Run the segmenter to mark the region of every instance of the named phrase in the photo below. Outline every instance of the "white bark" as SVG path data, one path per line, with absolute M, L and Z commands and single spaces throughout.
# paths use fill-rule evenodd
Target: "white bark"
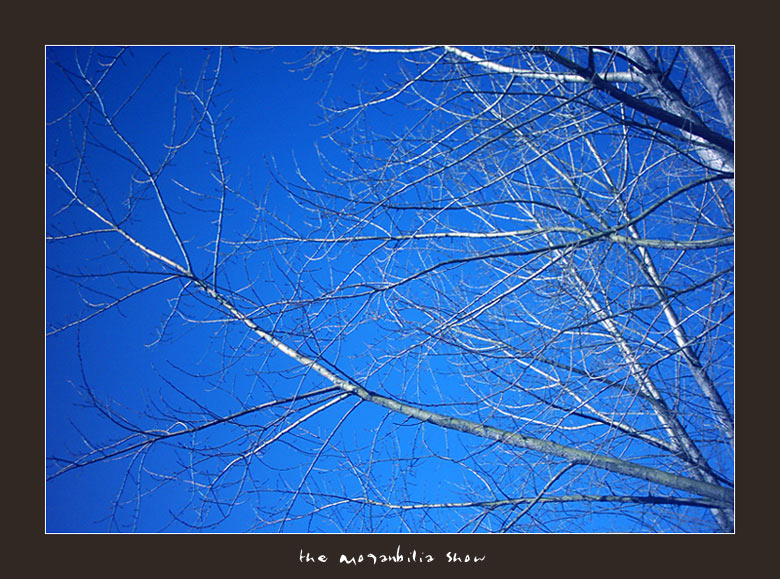
M 636 70 L 639 81 L 658 101 L 663 109 L 696 125 L 705 125 L 698 115 L 689 107 L 680 93 L 671 83 L 665 81 L 664 76 L 645 48 L 640 46 L 626 46 L 626 54 L 645 70 Z M 733 154 L 719 148 L 714 148 L 702 138 L 692 133 L 683 131 L 692 144 L 696 153 L 705 165 L 717 171 L 726 172 L 734 172 L 734 163 Z M 734 189 L 734 181 L 729 179 L 729 185 Z
M 686 46 L 684 49 L 689 59 L 694 66 L 702 82 L 718 108 L 724 123 L 728 129 L 732 139 L 734 139 L 734 82 L 713 49 L 706 46 Z
M 453 46 L 443 46 L 446 51 L 467 61 L 478 65 L 490 71 L 508 74 L 528 79 L 572 83 L 587 83 L 590 81 L 575 73 L 560 73 L 538 70 L 527 70 L 511 67 L 479 58 L 473 54 Z M 639 82 L 639 78 L 633 73 L 629 71 L 616 71 L 598 75 L 602 79 L 608 82 L 625 83 Z

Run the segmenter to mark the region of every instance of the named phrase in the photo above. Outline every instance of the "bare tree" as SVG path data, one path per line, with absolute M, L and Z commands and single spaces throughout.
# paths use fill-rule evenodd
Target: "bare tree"
M 50 481 L 117 460 L 124 466 L 108 528 L 132 530 L 146 497 L 170 487 L 186 489 L 189 497 L 171 509 L 172 524 L 216 530 L 228 520 L 247 521 L 246 530 L 497 532 L 597 530 L 683 532 L 733 532 L 733 209 L 734 179 L 733 50 L 719 47 L 433 47 L 410 48 L 323 47 L 312 50 L 304 68 L 339 88 L 342 73 L 359 65 L 380 67 L 383 82 L 340 104 L 326 92 L 322 101 L 330 139 L 321 152 L 322 182 L 270 168 L 274 178 L 265 194 L 256 195 L 231 184 L 224 152 L 228 123 L 222 103 L 220 74 L 232 62 L 220 48 L 212 52 L 191 89 L 182 81 L 175 94 L 170 137 L 155 150 L 142 146 L 121 112 L 143 92 L 143 81 L 109 103 L 104 95 L 125 50 L 49 65 L 69 78 L 81 96 L 64 115 L 50 120 L 50 132 L 68 125 L 70 154 L 49 155 L 49 240 L 53 248 L 71 244 L 85 255 L 80 271 L 63 271 L 49 258 L 50 273 L 71 280 L 84 294 L 84 311 L 68 321 L 51 320 L 51 344 L 63 334 L 87 331 L 93 319 L 111 314 L 131 300 L 144 300 L 163 314 L 157 348 L 175 348 L 186 332 L 194 333 L 215 365 L 205 370 L 175 362 L 159 373 L 144 406 L 127 408 L 105 399 L 83 370 L 79 385 L 88 405 L 114 425 L 115 438 L 90 441 L 72 457 L 50 456 Z M 215 191 L 198 190 L 176 171 L 209 171 Z M 98 176 L 111 163 L 124 175 L 126 189 L 105 188 Z M 276 204 L 281 192 L 293 205 Z

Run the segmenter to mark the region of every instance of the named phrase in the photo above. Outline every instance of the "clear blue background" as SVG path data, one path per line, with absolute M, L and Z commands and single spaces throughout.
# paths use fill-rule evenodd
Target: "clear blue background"
M 330 128 L 322 122 L 319 101 L 327 88 L 331 102 L 353 102 L 358 89 L 379 87 L 385 76 L 398 72 L 389 66 L 393 58 L 372 57 L 373 66 L 366 67 L 361 59 L 343 63 L 338 86 L 331 86 L 329 75 L 302 71 L 310 47 L 287 47 L 270 50 L 225 49 L 216 100 L 232 121 L 222 150 L 233 189 L 267 197 L 278 216 L 298 227 L 302 215 L 270 173 L 289 179 L 300 172 L 317 184 L 324 179 L 316 147 L 333 156 L 338 149 L 326 139 Z M 215 372 L 222 364 L 222 350 L 212 337 L 213 327 L 171 331 L 171 339 L 157 344 L 158 331 L 170 310 L 166 301 L 176 296 L 176 287 L 163 286 L 122 303 L 120 307 L 48 338 L 46 354 L 47 401 L 46 424 L 47 455 L 61 457 L 84 451 L 86 439 L 94 444 L 116 434 L 116 427 L 87 406 L 78 391 L 86 380 L 102 400 L 120 403 L 126 408 L 143 408 L 148 395 L 165 388 L 161 376 L 181 387 L 204 388 L 203 383 L 177 371 L 171 364 L 192 371 Z M 174 94 L 180 79 L 192 86 L 208 57 L 213 68 L 218 51 L 214 48 L 185 47 L 133 47 L 126 51 L 99 89 L 109 110 L 115 109 L 143 81 L 139 90 L 114 120 L 148 163 L 154 166 L 165 154 L 162 144 L 169 141 Z M 46 518 L 48 532 L 103 532 L 118 529 L 110 522 L 111 506 L 120 491 L 132 497 L 132 482 L 127 479 L 127 461 L 121 459 L 70 472 L 47 483 Z M 61 46 L 47 48 L 47 160 L 68 160 L 81 136 L 76 118 L 63 116 L 80 102 L 84 86 L 54 63 L 74 72 L 79 64 L 98 70 L 118 49 Z M 177 159 L 162 184 L 177 228 L 188 241 L 196 269 L 202 273 L 211 267 L 210 256 L 196 250 L 196 238 L 214 239 L 213 215 L 204 215 L 177 203 L 180 191 L 167 177 L 209 194 L 217 194 L 209 174 L 214 168 L 207 140 L 202 139 Z M 144 497 L 138 520 L 124 531 L 190 531 L 187 526 L 171 521 L 171 512 L 188 495 L 184 489 L 168 486 Z M 47 318 L 51 327 L 78 319 L 83 295 L 93 303 L 101 298 L 85 290 L 80 294 L 73 284 L 50 271 L 47 277 Z M 85 261 L 99 255 L 93 239 L 49 243 L 46 264 L 55 271 L 77 272 L 92 268 Z M 129 228 L 141 241 L 176 260 L 181 257 L 153 202 Z M 120 201 L 128 186 L 128 165 L 113 154 L 96 151 L 91 166 L 102 189 Z M 56 181 L 48 175 L 47 220 L 60 226 L 72 219 L 73 230 L 101 225 L 83 212 L 72 211 L 64 221 L 58 212 L 67 200 Z M 364 405 L 350 417 L 354 424 L 347 436 L 373 436 L 373 428 L 384 413 Z M 228 210 L 237 210 L 225 222 L 227 238 L 248 225 L 241 208 L 228 202 Z M 234 514 L 212 531 L 246 531 L 253 517 Z M 275 466 L 300 466 L 295 454 L 281 448 L 274 456 Z M 218 394 L 206 399 L 215 410 L 236 411 L 236 405 Z M 333 424 L 352 400 L 322 418 L 325 424 Z M 132 467 L 153 469 L 154 462 L 173 458 L 157 452 L 149 462 Z M 422 476 L 411 485 L 437 488 L 439 482 Z M 120 295 L 108 280 L 97 280 L 111 295 Z M 284 530 L 310 531 L 306 525 L 292 522 Z M 265 297 L 276 291 L 271 283 L 260 289 Z M 241 371 L 227 380 L 242 381 Z M 326 386 L 315 379 L 311 388 Z M 262 250 L 255 263 L 263 263 Z M 395 115 L 393 123 L 404 122 Z M 314 530 L 335 531 L 335 527 Z
M 198 325 L 175 318 L 163 340 L 157 341 L 179 287 L 174 282 L 152 290 L 88 321 L 46 339 L 46 455 L 64 457 L 116 436 L 118 428 L 85 404 L 80 394 L 88 383 L 99 399 L 132 411 L 167 401 L 191 409 L 168 385 L 172 383 L 218 413 L 236 412 L 243 404 L 259 403 L 270 390 L 276 397 L 326 386 L 322 381 L 289 370 L 295 365 L 275 355 L 266 361 L 267 345 L 252 346 L 240 331 L 226 338 L 216 324 Z M 345 52 L 336 82 L 327 67 L 303 71 L 309 47 L 288 47 L 271 50 L 224 49 L 214 111 L 226 110 L 219 126 L 228 130 L 222 149 L 231 188 L 249 197 L 266 200 L 279 222 L 304 232 L 308 214 L 292 201 L 276 179 L 296 181 L 299 172 L 317 187 L 327 180 L 317 150 L 342 167 L 356 167 L 327 136 L 333 131 L 321 119 L 320 99 L 327 91 L 327 102 L 355 104 L 359 89 L 371 90 L 402 76 L 393 56 L 372 55 L 366 59 Z M 193 523 L 186 507 L 191 497 L 186 486 L 167 484 L 147 494 L 156 472 L 166 472 L 182 454 L 160 448 L 142 461 L 115 460 L 67 473 L 47 483 L 46 518 L 48 532 L 188 531 Z M 398 502 L 409 499 L 440 502 L 466 500 L 457 491 L 458 484 L 480 485 L 480 480 L 459 464 L 474 448 L 466 445 L 468 436 L 403 421 L 400 416 L 385 420 L 385 411 L 364 404 L 351 413 L 333 441 L 355 446 L 371 441 L 378 430 L 377 457 L 372 483 Z M 219 50 L 199 47 L 135 47 L 127 50 L 100 88 L 109 110 L 117 109 L 143 80 L 143 84 L 114 120 L 152 166 L 167 153 L 162 145 L 170 139 L 174 95 L 182 79 L 191 88 L 205 62 L 213 69 Z M 92 79 L 117 48 L 51 47 L 47 49 L 47 160 L 61 168 L 66 179 L 74 177 L 74 153 L 82 136 L 79 123 L 90 109 L 80 105 L 75 116 L 65 116 L 81 99 L 84 88 L 73 74 L 79 64 L 90 67 Z M 201 138 L 181 153 L 160 182 L 173 218 L 193 257 L 195 272 L 205 276 L 211 269 L 211 255 L 199 249 L 214 239 L 217 198 L 206 200 L 186 195 L 173 179 L 204 195 L 218 195 L 209 140 Z M 62 278 L 55 272 L 111 272 L 120 267 L 120 261 L 104 255 L 117 244 L 115 237 L 94 236 L 48 244 L 47 317 L 52 327 L 78 319 L 84 298 L 94 304 L 107 298 Z M 264 304 L 285 297 L 306 251 L 291 253 L 292 272 L 274 252 L 260 246 L 246 266 L 229 272 L 232 289 L 251 282 Z M 128 164 L 114 153 L 91 146 L 90 175 L 81 177 L 84 188 L 94 178 L 117 214 L 132 183 Z M 180 254 L 153 198 L 147 196 L 137 207 L 138 219 L 126 224 L 129 231 L 154 249 L 179 261 Z M 66 233 L 100 225 L 77 207 L 61 211 L 69 197 L 48 174 L 47 219 Z M 349 337 L 324 353 L 347 372 L 360 372 L 362 363 L 349 360 L 377 338 L 370 325 L 356 325 Z M 401 132 L 420 116 L 397 105 L 390 116 L 376 106 L 361 120 L 378 133 Z M 513 460 L 505 475 L 509 480 L 520 471 L 538 490 L 556 469 L 534 471 L 533 458 L 488 453 L 485 461 Z M 224 521 L 214 509 L 205 522 L 219 522 L 206 530 L 239 532 L 254 529 L 252 508 L 240 505 Z M 289 483 L 295 486 L 300 468 L 308 466 L 293 447 L 275 445 L 264 459 L 276 469 L 290 468 Z M 458 370 L 430 355 L 407 383 L 425 399 L 425 372 L 456 381 Z M 235 239 L 252 225 L 248 205 L 229 195 L 225 238 Z M 298 500 L 283 531 L 337 531 L 350 521 L 319 521 L 315 528 L 294 517 L 307 511 Z M 355 402 L 348 399 L 306 425 L 327 433 Z M 390 384 L 407 384 L 403 363 L 377 372 L 368 386 L 376 390 Z M 566 523 L 571 530 L 610 531 L 615 520 L 594 517 L 580 523 L 575 515 Z M 378 518 L 359 530 L 389 532 L 410 531 L 394 517 Z M 429 530 L 459 531 L 462 521 L 446 514 L 436 521 L 422 521 Z M 423 458 L 436 451 L 454 460 L 393 461 L 395 442 L 405 446 L 401 454 Z M 115 296 L 123 294 L 110 275 L 90 280 L 88 285 Z M 363 482 L 355 473 L 343 473 L 344 494 L 361 496 Z M 125 246 L 119 254 L 128 264 L 160 271 L 139 258 L 137 250 Z M 361 257 L 360 248 L 339 253 L 336 267 L 347 268 Z M 206 306 L 191 303 L 181 311 L 197 319 L 213 314 Z M 257 486 L 274 485 L 288 476 L 268 470 Z M 726 375 L 733 366 L 732 352 L 724 351 L 722 366 Z M 356 314 L 359 303 L 345 303 L 344 314 Z M 111 141 L 110 135 L 97 132 L 88 139 Z M 186 107 L 182 105 L 178 127 L 186 126 Z M 114 521 L 112 507 L 118 496 L 121 506 Z M 665 224 L 659 219 L 657 235 L 663 238 Z M 322 467 L 334 468 L 337 463 L 323 459 Z M 133 417 L 148 427 L 149 421 L 142 415 Z M 467 281 L 466 267 L 455 274 Z M 192 210 L 195 202 L 211 211 Z M 413 257 L 409 269 L 420 269 Z M 268 236 L 284 234 L 283 226 Z

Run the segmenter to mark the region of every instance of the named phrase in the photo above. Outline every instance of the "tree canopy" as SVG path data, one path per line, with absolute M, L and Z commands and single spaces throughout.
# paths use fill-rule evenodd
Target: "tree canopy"
M 429 47 L 201 48 L 50 47 L 47 51 L 47 430 L 49 527 L 69 528 L 62 496 L 77 480 L 104 487 L 94 498 L 107 531 L 418 532 L 732 532 L 734 528 L 734 134 L 733 47 L 553 46 Z

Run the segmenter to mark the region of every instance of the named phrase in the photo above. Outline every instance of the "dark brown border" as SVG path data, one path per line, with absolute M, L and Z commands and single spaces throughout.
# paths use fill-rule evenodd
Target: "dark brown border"
M 11 25 L 14 47 L 6 47 L 6 94 L 11 93 L 13 133 L 23 141 L 8 152 L 5 166 L 16 182 L 5 192 L 7 222 L 13 226 L 5 246 L 11 262 L 6 273 L 6 303 L 13 316 L 6 335 L 21 327 L 24 345 L 24 364 L 12 364 L 15 373 L 6 384 L 6 417 L 12 417 L 5 475 L 21 474 L 22 492 L 8 496 L 12 514 L 5 524 L 22 529 L 26 548 L 17 552 L 26 566 L 57 573 L 67 568 L 83 576 L 121 574 L 148 576 L 259 576 L 282 572 L 286 577 L 315 576 L 321 571 L 298 562 L 300 549 L 327 555 L 343 552 L 394 552 L 397 546 L 440 555 L 457 550 L 488 556 L 478 567 L 458 566 L 458 572 L 564 576 L 569 573 L 624 574 L 639 570 L 673 576 L 734 575 L 737 569 L 760 566 L 761 513 L 769 516 L 768 507 L 754 504 L 757 495 L 751 462 L 767 462 L 759 439 L 752 434 L 755 425 L 767 423 L 753 414 L 757 401 L 775 387 L 774 374 L 762 374 L 753 344 L 774 343 L 777 338 L 756 342 L 763 329 L 752 309 L 761 303 L 759 278 L 777 243 L 755 247 L 759 211 L 767 213 L 767 201 L 777 195 L 769 180 L 760 187 L 751 168 L 759 150 L 776 149 L 776 145 L 755 146 L 754 126 L 768 127 L 775 103 L 770 93 L 757 94 L 753 79 L 772 73 L 751 41 L 773 37 L 755 29 L 769 18 L 746 14 L 746 8 L 731 5 L 727 17 L 719 8 L 680 2 L 661 4 L 602 3 L 540 4 L 431 3 L 428 9 L 417 3 L 354 3 L 347 9 L 326 4 L 288 3 L 285 8 L 221 3 L 210 6 L 165 5 L 159 2 L 127 5 L 61 5 L 54 9 L 40 5 L 25 7 L 21 25 Z M 599 535 L 509 536 L 375 535 L 137 536 L 45 535 L 43 472 L 43 380 L 30 380 L 30 375 L 43 374 L 43 320 L 30 321 L 29 311 L 43 311 L 43 198 L 41 153 L 43 149 L 43 73 L 45 44 L 222 44 L 417 43 L 423 41 L 469 44 L 614 43 L 674 44 L 679 43 L 736 44 L 739 76 L 737 96 L 739 187 L 737 261 L 737 366 L 739 434 L 738 439 L 737 534 L 729 536 L 655 536 Z M 423 563 L 378 568 L 368 576 L 427 574 L 433 567 Z M 25 166 L 29 171 L 15 169 L 20 152 Z M 23 305 L 16 300 L 21 295 L 35 303 Z M 332 565 L 328 569 L 344 572 L 345 566 Z

